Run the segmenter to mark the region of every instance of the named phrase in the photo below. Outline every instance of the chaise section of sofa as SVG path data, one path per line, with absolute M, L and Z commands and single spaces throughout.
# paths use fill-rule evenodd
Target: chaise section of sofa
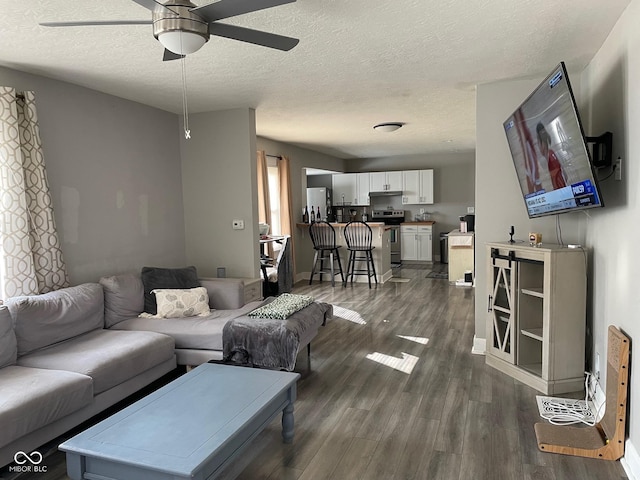
M 104 294 L 101 285 L 94 283 L 76 286 L 41 295 L 10 298 L 0 310 L 0 390 L 4 393 L 0 406 L 0 465 L 11 463 L 16 452 L 34 450 L 176 368 L 173 338 L 156 332 L 132 331 L 113 331 L 104 328 Z

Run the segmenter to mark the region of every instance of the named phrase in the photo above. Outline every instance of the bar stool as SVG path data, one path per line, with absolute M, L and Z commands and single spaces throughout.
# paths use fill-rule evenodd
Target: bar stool
M 373 276 L 376 284 L 378 283 L 372 254 L 372 250 L 376 247 L 372 247 L 372 231 L 370 227 L 367 223 L 359 221 L 354 221 L 347 223 L 344 229 L 344 235 L 349 253 L 349 259 L 347 269 L 347 282 L 351 274 L 351 284 L 355 275 L 368 275 L 369 288 L 371 288 L 371 277 Z M 367 270 L 355 268 L 356 261 L 366 261 Z
M 335 230 L 328 222 L 322 221 L 312 223 L 309 227 L 309 232 L 315 251 L 314 260 L 309 283 L 311 285 L 317 266 L 319 260 L 320 262 L 320 269 L 316 272 L 320 274 L 320 280 L 321 282 L 323 273 L 327 273 L 331 275 L 331 281 L 332 287 L 335 286 L 335 275 L 340 274 L 343 284 L 345 279 L 340 260 L 339 250 L 340 246 L 336 244 Z M 324 260 L 329 260 L 330 264 L 329 270 L 324 269 Z M 339 272 L 335 272 L 334 265 L 337 260 Z

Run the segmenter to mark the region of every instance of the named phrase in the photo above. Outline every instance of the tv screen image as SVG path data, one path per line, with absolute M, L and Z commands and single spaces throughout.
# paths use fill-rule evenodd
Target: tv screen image
M 603 205 L 577 109 L 564 63 L 560 63 L 503 124 L 527 210 L 530 218 L 589 208 L 599 207 Z

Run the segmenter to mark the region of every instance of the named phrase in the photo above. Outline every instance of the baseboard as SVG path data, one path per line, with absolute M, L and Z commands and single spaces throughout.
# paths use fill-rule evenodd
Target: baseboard
M 640 480 L 640 457 L 636 449 L 630 440 L 625 441 L 625 455 L 621 460 L 621 464 L 624 470 L 630 480 Z
M 480 355 L 484 355 L 486 351 L 486 339 L 482 338 L 479 338 L 474 335 L 472 351 L 471 353 L 474 354 Z

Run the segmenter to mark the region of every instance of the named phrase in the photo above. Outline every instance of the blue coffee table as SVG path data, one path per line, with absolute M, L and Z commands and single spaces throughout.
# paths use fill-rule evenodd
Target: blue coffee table
M 63 443 L 58 447 L 66 453 L 67 473 L 72 480 L 139 480 L 214 479 L 230 461 L 282 411 L 282 435 L 285 443 L 292 443 L 294 430 L 293 405 L 296 398 L 296 382 L 300 375 L 295 373 L 213 364 L 203 364 L 146 397 Z

